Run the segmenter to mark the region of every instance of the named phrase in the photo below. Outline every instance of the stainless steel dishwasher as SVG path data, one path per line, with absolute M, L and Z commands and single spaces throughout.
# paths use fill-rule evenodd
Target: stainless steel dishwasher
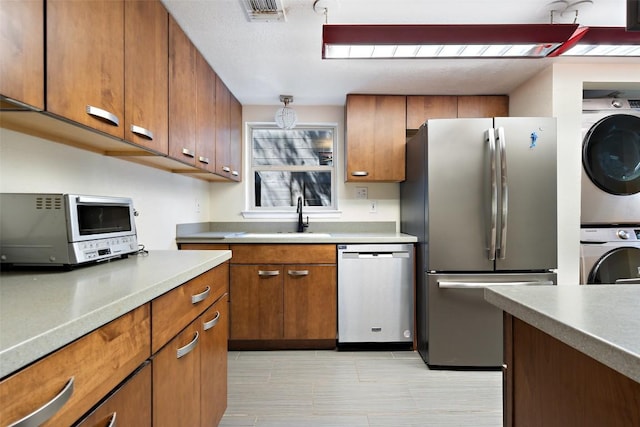
M 375 343 L 411 343 L 413 339 L 414 313 L 414 275 L 413 244 L 358 244 L 356 245 L 338 245 L 338 344 Z

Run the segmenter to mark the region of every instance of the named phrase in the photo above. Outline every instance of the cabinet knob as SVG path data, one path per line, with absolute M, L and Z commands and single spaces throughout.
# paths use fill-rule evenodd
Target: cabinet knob
M 183 148 L 181 153 L 189 157 L 195 157 L 195 153 L 194 151 L 187 148 Z

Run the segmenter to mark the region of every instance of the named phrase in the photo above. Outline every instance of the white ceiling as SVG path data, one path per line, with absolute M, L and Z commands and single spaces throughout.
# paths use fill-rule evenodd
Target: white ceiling
M 572 58 L 516 59 L 499 59 L 321 60 L 321 32 L 325 17 L 313 9 L 314 0 L 282 0 L 286 13 L 286 22 L 249 22 L 240 0 L 161 0 L 211 65 L 243 105 L 278 105 L 280 93 L 294 95 L 294 105 L 343 105 L 346 93 L 411 94 L 506 94 L 555 61 L 590 62 L 595 61 Z M 554 23 L 572 23 L 575 7 L 579 7 L 578 24 L 590 26 L 625 26 L 625 0 L 593 0 L 592 4 L 580 1 L 508 0 L 320 0 L 318 6 L 327 7 L 329 24 L 350 23 L 496 24 L 551 23 L 551 9 L 561 10 L 569 3 L 580 3 L 563 14 L 554 13 Z M 597 59 L 601 61 L 640 62 L 636 59 Z

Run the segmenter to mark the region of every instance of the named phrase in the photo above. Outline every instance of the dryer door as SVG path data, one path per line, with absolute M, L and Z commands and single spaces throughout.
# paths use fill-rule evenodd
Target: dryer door
M 629 195 L 640 193 L 640 117 L 628 114 L 615 114 L 604 118 L 595 123 L 585 135 L 583 143 L 583 163 L 585 171 L 593 183 L 602 190 L 615 195 Z
M 618 247 L 604 254 L 595 264 L 589 275 L 587 284 L 640 284 L 640 248 L 632 247 Z

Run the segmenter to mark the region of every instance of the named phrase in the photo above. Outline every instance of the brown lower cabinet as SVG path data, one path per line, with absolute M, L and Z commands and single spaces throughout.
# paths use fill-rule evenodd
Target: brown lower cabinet
M 568 426 L 597 427 L 640 426 L 640 384 L 525 322 L 505 313 L 504 321 L 505 335 L 504 398 L 504 425 L 516 427 L 525 426 L 564 427 Z
M 102 427 L 119 425 L 122 426 L 138 426 L 140 427 L 151 426 L 151 415 L 152 411 L 151 404 L 151 383 L 152 381 L 150 364 L 147 362 L 112 393 L 109 397 L 78 424 L 77 427 Z
M 109 426 L 114 416 L 118 426 L 151 426 L 216 426 L 220 421 L 227 406 L 227 366 L 229 266 L 226 262 L 200 275 L 84 336 L 0 381 L 0 425 L 5 426 L 30 416 L 33 425 L 54 426 L 80 425 L 85 426 Z M 40 415 L 31 415 L 41 409 Z

